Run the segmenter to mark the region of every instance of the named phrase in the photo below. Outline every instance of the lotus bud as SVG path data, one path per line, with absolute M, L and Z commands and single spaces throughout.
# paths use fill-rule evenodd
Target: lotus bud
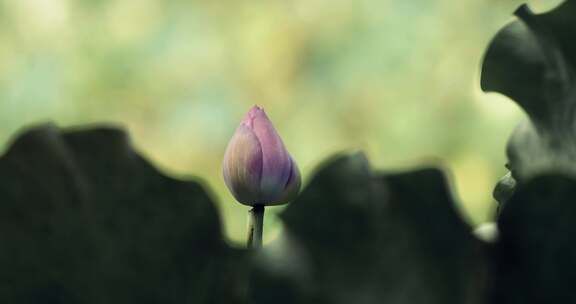
M 301 182 L 300 174 L 296 164 L 286 149 L 280 137 L 262 108 L 254 105 L 245 116 L 236 130 L 226 149 L 223 164 L 223 176 L 227 186 L 238 202 L 250 206 L 265 205 L 278 205 L 286 203 L 294 199 L 299 190 Z

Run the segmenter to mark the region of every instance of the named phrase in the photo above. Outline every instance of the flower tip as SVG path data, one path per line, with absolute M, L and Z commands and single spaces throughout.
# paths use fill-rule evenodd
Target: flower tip
M 262 106 L 257 105 L 253 105 L 250 109 L 246 114 L 243 119 L 241 123 L 242 124 L 251 128 L 254 126 L 254 120 L 259 120 L 264 119 L 268 121 L 269 120 Z
M 258 105 L 254 105 L 248 112 L 249 115 L 252 116 L 258 115 L 260 113 L 264 112 L 264 108 Z

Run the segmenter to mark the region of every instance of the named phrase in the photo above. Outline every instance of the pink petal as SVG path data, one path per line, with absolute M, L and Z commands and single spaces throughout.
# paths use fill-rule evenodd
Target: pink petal
M 244 124 L 240 124 L 229 143 L 225 153 L 223 165 L 223 173 L 225 182 L 228 187 L 236 199 L 240 202 L 247 205 L 252 205 L 260 202 L 260 187 L 262 172 L 262 151 L 260 142 L 252 130 Z
M 246 116 L 246 124 L 251 127 L 259 141 L 262 149 L 262 173 L 260 182 L 261 196 L 262 202 L 267 204 L 278 198 L 283 191 L 286 184 L 290 176 L 292 164 L 288 153 L 284 146 L 283 142 L 265 113 L 263 109 L 256 106 L 250 110 Z
M 290 174 L 288 179 L 280 196 L 269 205 L 279 205 L 287 203 L 295 199 L 298 194 L 299 190 L 301 186 L 301 178 L 299 170 L 296 164 L 290 156 L 291 167 L 290 170 Z

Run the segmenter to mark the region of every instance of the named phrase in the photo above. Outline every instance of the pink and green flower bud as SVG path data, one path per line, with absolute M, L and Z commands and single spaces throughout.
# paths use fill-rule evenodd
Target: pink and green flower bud
M 229 143 L 225 153 L 223 164 L 223 172 L 225 183 L 235 198 L 241 203 L 247 205 L 278 205 L 286 203 L 294 199 L 299 190 L 301 182 L 300 174 L 297 165 L 289 154 L 279 136 L 262 108 L 254 105 L 245 116 Z

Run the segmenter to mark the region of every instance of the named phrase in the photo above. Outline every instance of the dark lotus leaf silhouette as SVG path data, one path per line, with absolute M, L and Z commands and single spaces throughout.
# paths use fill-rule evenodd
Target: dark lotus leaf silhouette
M 241 262 L 245 253 L 228 248 L 221 236 L 220 223 L 215 207 L 202 187 L 197 182 L 181 181 L 162 175 L 133 150 L 125 133 L 107 126 L 81 130 L 61 130 L 49 124 L 28 130 L 18 137 L 0 160 L 0 303 L 239 303 L 244 296 Z
M 551 172 L 560 172 L 570 175 L 576 175 L 576 17 L 576 1 L 569 0 L 550 12 L 536 15 L 532 13 L 526 5 L 521 6 L 516 12 L 518 19 L 505 27 L 495 36 L 486 53 L 482 67 L 481 85 L 483 90 L 501 93 L 513 99 L 526 113 L 529 119 L 518 126 L 509 140 L 507 151 L 512 178 L 521 182 L 540 173 Z M 496 200 L 506 201 L 509 186 L 517 181 L 510 182 L 510 177 L 502 180 L 508 185 L 499 185 L 495 191 Z
M 574 246 L 574 236 L 576 232 L 576 205 L 573 200 L 576 195 L 576 179 L 555 175 L 541 175 L 519 185 L 515 193 L 503 207 L 498 222 L 500 230 L 500 240 L 496 244 L 496 269 L 494 279 L 494 296 L 490 304 L 576 303 L 576 295 L 572 284 L 576 279 L 576 246 Z
M 576 248 L 574 244 L 576 206 L 574 202 L 576 183 L 574 179 L 576 170 L 576 2 L 569 0 L 548 13 L 535 15 L 525 6 L 521 6 L 515 14 L 519 19 L 506 26 L 497 34 L 486 53 L 482 69 L 482 86 L 483 90 L 503 93 L 518 103 L 529 117 L 515 130 L 509 141 L 507 152 L 511 174 L 507 174 L 495 188 L 494 196 L 501 203 L 498 221 L 499 237 L 494 249 L 495 264 L 492 294 L 489 303 L 501 304 L 562 303 L 575 303 L 576 299 L 571 282 L 576 279 Z
M 251 296 L 255 303 L 367 303 L 418 304 L 483 303 L 488 273 L 487 245 L 472 236 L 470 228 L 458 215 L 442 174 L 436 169 L 425 169 L 407 173 L 374 175 L 363 154 L 337 157 L 323 166 L 296 200 L 280 214 L 287 230 L 285 236 L 262 252 L 254 271 Z

